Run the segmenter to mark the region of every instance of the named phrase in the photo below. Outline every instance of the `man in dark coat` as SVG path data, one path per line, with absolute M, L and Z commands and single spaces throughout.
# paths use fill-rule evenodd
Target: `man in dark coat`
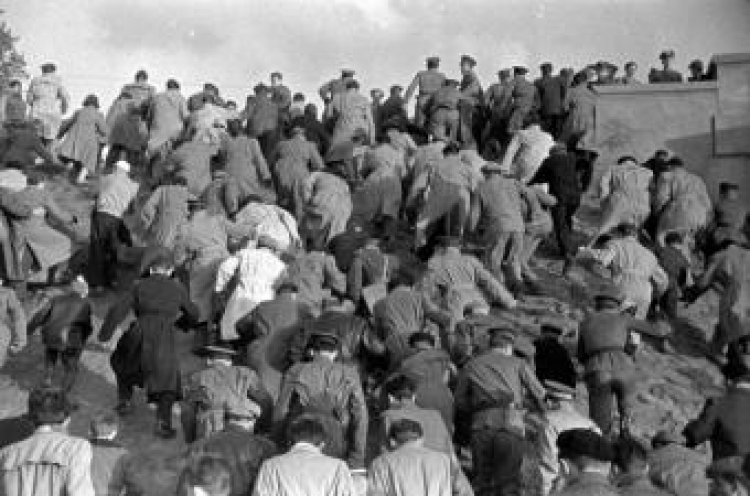
M 458 106 L 460 115 L 459 132 L 459 139 L 464 146 L 475 146 L 478 133 L 477 131 L 481 132 L 482 119 L 481 110 L 483 109 L 484 101 L 483 89 L 474 69 L 476 65 L 476 61 L 473 57 L 466 55 L 462 55 L 460 63 L 460 69 L 462 74 L 462 78 L 460 84 L 460 90 L 462 98 Z
M 276 403 L 278 399 L 283 375 L 292 364 L 289 354 L 292 339 L 301 332 L 305 322 L 311 318 L 308 306 L 298 300 L 298 288 L 295 282 L 286 280 L 277 290 L 276 298 L 259 304 L 253 311 L 238 321 L 236 328 L 241 343 L 246 346 L 246 363 L 257 372 L 263 386 Z
M 279 106 L 272 99 L 268 87 L 263 84 L 260 84 L 254 87 L 254 98 L 248 98 L 246 108 L 244 112 L 247 119 L 247 132 L 249 136 L 257 139 L 259 143 L 264 156 L 268 160 L 280 139 L 279 117 L 280 113 Z
M 181 392 L 180 369 L 175 342 L 178 320 L 184 331 L 198 321 L 198 309 L 191 301 L 186 288 L 171 276 L 175 267 L 170 252 L 164 252 L 155 256 L 151 262 L 148 277 L 137 282 L 130 293 L 111 309 L 99 333 L 99 341 L 106 341 L 111 337 L 115 329 L 132 309 L 138 320 L 137 324 L 141 333 L 141 347 L 140 360 L 145 388 L 151 400 L 157 402 L 157 422 L 155 432 L 157 436 L 169 439 L 175 437 L 176 432 L 172 425 L 172 405 L 179 399 Z
M 582 190 L 578 175 L 578 161 L 574 155 L 568 153 L 564 144 L 558 143 L 551 148 L 550 155 L 543 162 L 529 184 L 549 184 L 549 193 L 557 199 L 557 203 L 551 209 L 553 224 L 559 249 L 566 262 L 566 269 L 570 266 L 576 251 L 572 237 L 573 218 L 580 204 Z
M 227 405 L 225 409 L 225 426 L 223 430 L 197 442 L 190 446 L 187 453 L 188 457 L 195 458 L 208 454 L 213 455 L 218 455 L 226 461 L 231 469 L 232 489 L 228 496 L 248 496 L 254 486 L 257 475 L 263 462 L 278 452 L 274 443 L 268 439 L 254 433 L 255 424 L 260 412 L 256 410 L 257 406 L 248 400 L 235 402 Z M 181 480 L 178 484 L 178 496 L 184 496 L 195 494 L 184 486 L 185 481 Z
M 88 292 L 88 287 L 84 279 L 80 277 L 71 283 L 70 287 L 64 294 L 54 297 L 36 313 L 28 323 L 28 333 L 31 334 L 40 327 L 45 347 L 45 382 L 51 385 L 55 368 L 59 359 L 62 363 L 63 369 L 62 387 L 67 393 L 73 388 L 79 367 L 79 363 L 86 341 L 93 331 L 91 319 L 92 315 L 92 307 L 87 298 Z
M 649 74 L 649 83 L 683 83 L 683 78 L 682 74 L 672 69 L 671 64 L 675 57 L 675 52 L 672 50 L 665 50 L 660 54 L 659 58 L 662 64 L 662 69 L 659 70 L 652 68 Z
M 745 418 L 750 408 L 750 336 L 744 336 L 733 347 L 736 351 L 738 362 L 733 369 L 731 375 L 732 384 L 722 397 L 708 399 L 699 417 L 688 424 L 684 431 L 687 447 L 693 448 L 707 441 L 711 443 L 711 451 L 714 460 L 735 456 L 744 456 L 750 454 L 750 425 Z
M 540 66 L 542 74 L 541 78 L 535 81 L 540 100 L 540 115 L 542 122 L 542 128 L 556 139 L 560 135 L 563 119 L 563 103 L 565 96 L 566 86 L 562 79 L 553 75 L 553 67 L 551 63 L 545 63 Z
M 439 71 L 439 65 L 440 61 L 439 57 L 432 56 L 427 58 L 426 63 L 426 70 L 419 71 L 415 76 L 408 88 L 405 95 L 404 104 L 407 105 L 416 90 L 418 90 L 415 111 L 415 125 L 419 127 L 425 127 L 427 122 L 425 110 L 431 97 L 442 87 L 445 80 L 445 75 Z
M 390 94 L 379 110 L 379 115 L 380 127 L 386 123 L 398 123 L 405 125 L 408 121 L 406 110 L 406 103 L 402 95 L 403 89 L 400 85 L 395 85 L 390 88 Z
M 354 368 L 336 361 L 340 344 L 336 335 L 328 334 L 315 336 L 312 344 L 313 354 L 312 361 L 298 364 L 291 368 L 285 376 L 279 400 L 275 408 L 274 417 L 278 427 L 300 415 L 312 415 L 320 419 L 324 426 L 326 437 L 324 452 L 329 455 L 346 460 L 351 469 L 360 469 L 364 467 L 368 420 L 368 413 L 359 375 Z

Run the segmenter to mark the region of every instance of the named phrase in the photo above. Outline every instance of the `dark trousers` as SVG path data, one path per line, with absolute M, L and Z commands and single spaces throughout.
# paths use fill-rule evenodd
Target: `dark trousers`
M 473 430 L 471 437 L 471 447 L 473 466 L 473 484 L 476 496 L 515 495 L 521 494 L 519 485 L 520 469 L 523 457 L 523 442 L 502 429 L 484 427 L 486 428 Z
M 560 136 L 563 119 L 561 115 L 543 115 L 541 121 L 542 119 L 542 129 L 548 133 L 552 135 L 555 140 Z
M 93 211 L 91 221 L 90 244 L 88 266 L 88 281 L 91 286 L 111 286 L 116 280 L 117 275 L 118 249 L 122 244 L 130 245 L 130 235 L 122 219 L 106 213 Z
M 605 435 L 613 433 L 613 401 L 617 401 L 617 406 L 621 421 L 629 417 L 630 405 L 634 391 L 634 386 L 632 378 L 623 376 L 616 371 L 598 371 L 588 375 L 585 382 L 589 393 L 589 411 L 591 419 L 597 424 Z
M 559 201 L 551 210 L 553 224 L 558 245 L 561 255 L 565 258 L 574 256 L 575 252 L 575 246 L 572 238 L 573 226 L 573 218 L 579 206 L 579 201 Z
M 258 142 L 262 152 L 266 160 L 270 160 L 271 153 L 274 151 L 279 141 L 279 129 L 274 129 L 272 130 L 267 130 L 259 134 L 257 137 Z
M 47 348 L 45 351 L 45 370 L 46 380 L 51 383 L 54 370 L 57 364 L 58 360 L 62 362 L 63 368 L 62 388 L 69 392 L 73 388 L 79 369 L 79 365 L 82 349 L 76 348 L 68 348 L 61 350 Z

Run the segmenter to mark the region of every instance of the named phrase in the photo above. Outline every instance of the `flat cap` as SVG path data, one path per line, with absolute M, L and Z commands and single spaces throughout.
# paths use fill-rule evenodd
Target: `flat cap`
M 500 69 L 497 74 L 501 76 L 510 76 L 511 72 L 509 68 L 508 70 L 507 68 L 505 69 Z
M 675 54 L 674 50 L 663 50 L 659 56 L 659 58 L 663 60 L 663 59 L 674 58 Z
M 40 66 L 42 71 L 45 72 L 52 72 L 56 71 L 56 65 L 53 63 L 47 62 L 49 63 L 45 63 Z
M 440 57 L 436 56 L 429 56 L 431 57 L 427 57 L 426 61 L 429 63 L 439 63 L 440 61 Z
M 513 73 L 516 75 L 525 75 L 529 73 L 528 68 L 527 68 L 523 66 L 514 66 L 513 69 Z
M 352 77 L 355 75 L 355 71 L 351 69 L 345 68 L 341 70 L 342 77 Z
M 542 63 L 540 66 L 541 69 L 551 69 L 553 68 L 553 64 L 549 62 L 544 62 L 546 63 Z
M 570 459 L 582 456 L 603 462 L 613 462 L 615 455 L 614 447 L 601 435 L 590 429 L 573 429 L 562 432 L 557 439 L 557 446 L 559 450 L 559 457 L 562 459 Z
M 467 64 L 472 67 L 476 66 L 476 61 L 472 56 L 468 55 L 462 55 L 460 59 L 460 63 L 463 65 L 463 64 Z

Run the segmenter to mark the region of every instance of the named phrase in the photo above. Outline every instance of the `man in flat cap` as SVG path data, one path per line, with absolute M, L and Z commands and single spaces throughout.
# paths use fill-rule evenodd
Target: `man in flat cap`
M 554 140 L 558 138 L 561 131 L 564 113 L 563 108 L 563 102 L 565 98 L 567 87 L 566 83 L 558 76 L 553 76 L 553 67 L 551 63 L 545 63 L 540 66 L 541 72 L 541 77 L 535 81 L 540 101 L 540 115 L 542 122 L 542 128 L 553 136 Z
M 279 108 L 281 116 L 288 120 L 290 107 L 292 100 L 292 95 L 290 89 L 283 84 L 283 75 L 279 72 L 274 72 L 270 75 L 271 87 L 270 85 L 271 99 Z
M 429 99 L 428 104 L 425 110 L 429 120 L 429 133 L 437 139 L 452 142 L 458 138 L 459 117 L 458 105 L 462 98 L 462 95 L 458 87 L 460 82 L 452 79 L 446 79 L 443 83 L 442 87 Z
M 552 493 L 558 496 L 616 496 L 620 494 L 609 480 L 612 462 L 615 456 L 614 448 L 603 436 L 591 430 L 578 428 L 565 431 L 560 434 L 557 440 L 557 446 L 559 450 L 559 458 L 565 461 L 570 472 L 567 483 L 561 491 Z
M 659 58 L 662 64 L 662 70 L 652 68 L 649 74 L 649 83 L 683 83 L 683 78 L 682 74 L 672 69 L 672 62 L 675 57 L 675 52 L 672 50 L 665 50 L 660 54 Z
M 247 367 L 234 366 L 232 360 L 238 353 L 230 348 L 214 345 L 206 346 L 204 351 L 208 355 L 206 368 L 194 373 L 189 379 L 181 412 L 185 439 L 189 443 L 209 436 L 224 429 L 227 405 L 237 404 L 242 405 L 251 399 L 254 403 L 255 417 L 259 417 L 262 410 L 270 414 L 271 397 L 263 388 L 256 373 Z
M 384 123 L 397 123 L 399 126 L 408 124 L 408 119 L 406 109 L 406 99 L 402 96 L 403 88 L 399 85 L 392 85 L 389 91 L 389 96 L 386 100 L 381 108 L 380 116 L 381 120 L 381 127 L 377 129 L 378 133 L 384 133 L 385 131 L 382 127 Z
M 460 372 L 455 393 L 457 419 L 464 419 L 470 422 L 463 433 L 459 432 L 459 437 L 469 434 L 474 466 L 474 484 L 478 495 L 502 494 L 509 474 L 500 472 L 496 466 L 499 453 L 495 447 L 507 443 L 504 432 L 518 425 L 518 417 L 528 393 L 540 410 L 544 410 L 545 389 L 537 380 L 529 365 L 523 360 L 513 355 L 515 332 L 507 327 L 489 328 L 489 349 L 469 361 Z M 523 443 L 520 436 L 517 443 Z M 522 445 L 518 444 L 513 452 Z
M 276 445 L 266 437 L 254 433 L 257 420 L 261 413 L 259 406 L 251 400 L 245 398 L 230 402 L 224 408 L 225 414 L 223 430 L 214 433 L 208 437 L 197 441 L 188 447 L 187 456 L 194 458 L 209 454 L 219 456 L 228 462 L 231 472 L 231 489 L 230 495 L 244 495 L 254 486 L 257 475 L 263 462 L 278 453 Z M 178 494 L 195 494 L 189 491 L 185 492 L 180 491 L 186 481 L 182 478 L 178 484 Z
M 511 73 L 509 69 L 502 69 L 497 73 L 498 81 L 490 85 L 485 95 L 485 97 L 489 119 L 487 123 L 483 134 L 482 141 L 486 143 L 490 139 L 494 139 L 502 143 L 507 142 L 507 121 L 511 115 L 512 93 L 512 86 Z
M 337 335 L 323 331 L 311 338 L 312 360 L 294 365 L 285 375 L 279 399 L 274 412 L 274 419 L 278 427 L 283 427 L 284 423 L 302 415 L 314 415 L 323 423 L 326 436 L 324 453 L 347 461 L 350 469 L 355 470 L 364 468 L 368 420 L 367 408 L 359 374 L 354 368 L 337 361 L 341 344 Z
M 544 382 L 547 393 L 547 402 L 548 410 L 544 412 L 543 421 L 543 426 L 538 438 L 538 446 L 541 462 L 541 467 L 544 484 L 544 494 L 550 494 L 560 474 L 559 451 L 557 445 L 557 440 L 561 433 L 573 429 L 588 429 L 600 433 L 599 428 L 591 419 L 578 412 L 575 403 L 577 393 L 575 387 L 549 380 Z
M 29 119 L 38 120 L 42 123 L 41 139 L 48 148 L 56 138 L 62 122 L 62 117 L 68 110 L 70 98 L 68 93 L 56 71 L 56 66 L 51 63 L 46 63 L 41 66 L 42 74 L 32 79 L 27 92 L 27 102 L 30 108 Z
M 707 229 L 708 234 L 705 241 L 704 252 L 708 258 L 727 247 L 733 243 L 741 243 L 746 240 L 743 230 L 745 219 L 750 211 L 740 196 L 740 187 L 737 183 L 729 182 L 721 182 L 719 186 L 719 198 L 714 207 L 714 216 Z
M 609 288 L 595 296 L 595 310 L 584 318 L 579 328 L 578 358 L 585 368 L 584 378 L 589 392 L 589 414 L 606 436 L 614 433 L 612 409 L 613 398 L 617 400 L 617 404 L 620 416 L 620 431 L 627 431 L 630 420 L 630 410 L 635 390 L 633 381 L 634 373 L 634 363 L 629 351 L 630 334 L 636 326 L 633 318 L 623 313 L 621 309 L 623 301 L 623 295 L 614 288 Z
M 439 65 L 440 61 L 439 57 L 433 56 L 426 59 L 426 70 L 419 71 L 414 77 L 407 89 L 404 99 L 404 105 L 408 105 L 416 90 L 417 92 L 417 98 L 415 107 L 414 124 L 420 127 L 425 127 L 427 123 L 426 107 L 431 97 L 442 87 L 446 77 L 439 69 Z
M 521 66 L 515 66 L 513 69 L 512 98 L 511 115 L 509 119 L 507 131 L 510 134 L 522 129 L 529 113 L 535 110 L 538 105 L 538 94 L 537 87 L 526 79 L 528 72 L 528 68 Z
M 597 78 L 592 84 L 599 85 L 611 85 L 616 84 L 616 80 L 615 75 L 618 69 L 617 66 L 607 61 L 598 61 L 594 67 L 596 72 Z
M 461 56 L 460 68 L 462 76 L 460 87 L 462 98 L 459 104 L 460 121 L 459 126 L 459 134 L 458 138 L 465 147 L 476 147 L 476 141 L 480 136 L 482 129 L 480 126 L 483 125 L 481 111 L 484 107 L 484 94 L 479 80 L 474 69 L 476 65 L 475 59 L 467 55 Z

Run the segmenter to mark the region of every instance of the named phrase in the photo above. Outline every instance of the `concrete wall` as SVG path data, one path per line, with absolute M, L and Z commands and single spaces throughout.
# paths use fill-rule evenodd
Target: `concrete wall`
M 730 180 L 742 185 L 744 200 L 750 204 L 750 54 L 735 54 L 715 57 L 718 67 L 718 80 L 712 82 L 626 86 L 608 86 L 596 88 L 599 95 L 596 110 L 595 138 L 600 154 L 599 164 L 602 171 L 623 155 L 633 155 L 641 161 L 650 158 L 655 150 L 665 148 L 684 159 L 687 167 L 704 178 L 712 195 L 717 196 L 719 182 Z

